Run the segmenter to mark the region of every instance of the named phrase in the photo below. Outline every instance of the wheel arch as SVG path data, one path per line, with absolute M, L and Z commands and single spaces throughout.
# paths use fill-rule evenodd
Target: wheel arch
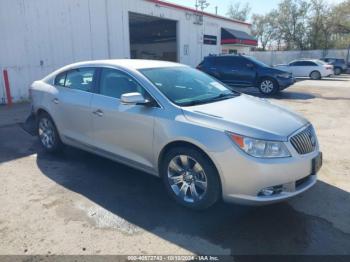
M 318 73 L 321 78 L 322 78 L 322 75 L 320 71 L 318 70 L 312 70 L 309 75 L 310 79 L 311 77 L 311 75 L 316 72 Z
M 204 149 L 200 146 L 188 141 L 182 140 L 177 140 L 170 142 L 163 147 L 160 152 L 157 159 L 158 171 L 159 177 L 163 177 L 160 171 L 163 160 L 166 153 L 167 152 L 173 148 L 180 147 L 186 147 L 191 148 L 197 150 L 203 154 L 213 166 L 216 170 L 218 175 L 218 177 L 220 184 L 221 196 L 222 194 L 222 184 L 223 182 L 220 174 L 220 170 L 218 166 L 210 155 L 206 153 Z
M 53 123 L 54 124 L 58 134 L 59 137 L 62 141 L 62 137 L 56 123 L 54 119 L 50 113 L 46 108 L 42 107 L 38 107 L 35 111 L 36 122 L 37 120 L 38 122 L 38 116 L 39 118 L 40 114 L 45 113 L 50 117 Z

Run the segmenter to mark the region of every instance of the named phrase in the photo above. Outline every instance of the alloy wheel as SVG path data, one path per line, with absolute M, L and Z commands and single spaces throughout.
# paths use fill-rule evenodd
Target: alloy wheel
M 270 80 L 266 79 L 268 80 L 263 80 L 265 81 L 261 82 L 261 86 L 260 86 L 263 93 L 268 94 L 272 92 L 274 88 L 274 83 Z
M 54 147 L 55 143 L 55 132 L 53 124 L 49 119 L 45 118 L 41 118 L 39 122 L 39 134 L 40 140 L 42 144 L 45 148 L 50 149 Z
M 184 201 L 188 203 L 195 203 L 201 200 L 204 196 L 207 191 L 208 180 L 203 168 L 195 159 L 189 156 L 185 155 L 177 155 L 169 162 L 167 176 L 168 174 L 168 181 L 173 191 L 177 197 Z

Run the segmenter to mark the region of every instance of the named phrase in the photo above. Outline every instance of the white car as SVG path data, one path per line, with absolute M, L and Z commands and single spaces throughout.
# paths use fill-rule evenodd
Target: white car
M 276 65 L 275 68 L 292 73 L 295 77 L 309 77 L 314 80 L 318 80 L 322 78 L 322 77 L 326 77 L 330 76 L 334 74 L 334 70 L 333 66 L 326 63 L 320 60 L 315 59 L 305 60 L 307 59 L 304 59 L 300 60 L 295 60 L 285 65 Z

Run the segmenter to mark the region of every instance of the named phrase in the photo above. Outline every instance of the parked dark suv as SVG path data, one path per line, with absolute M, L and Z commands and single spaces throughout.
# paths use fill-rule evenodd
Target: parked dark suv
M 329 64 L 333 65 L 334 69 L 334 74 L 336 75 L 340 75 L 341 73 L 345 73 L 347 70 L 347 66 L 345 60 L 346 59 L 331 58 L 327 57 L 329 58 L 322 58 L 321 60 Z
M 217 56 L 211 56 L 205 57 L 203 61 L 196 68 L 218 79 L 222 82 L 230 86 L 249 87 L 254 86 L 258 88 L 263 95 L 271 95 L 286 88 L 295 83 L 295 79 L 291 73 L 272 68 L 250 56 L 236 55 L 219 55 Z

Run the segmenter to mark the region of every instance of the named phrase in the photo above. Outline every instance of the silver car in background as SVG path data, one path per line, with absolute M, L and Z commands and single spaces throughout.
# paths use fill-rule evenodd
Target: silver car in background
M 322 163 L 322 157 L 313 126 L 306 119 L 281 107 L 264 100 L 234 92 L 216 80 L 197 70 L 177 63 L 143 60 L 104 60 L 78 63 L 61 68 L 43 79 L 33 83 L 31 87 L 32 109 L 37 121 L 37 129 L 40 142 L 48 152 L 56 152 L 64 143 L 114 160 L 144 171 L 150 174 L 161 177 L 168 192 L 177 202 L 187 207 L 198 209 L 208 208 L 222 198 L 226 201 L 247 204 L 264 204 L 282 201 L 305 191 L 316 183 L 316 175 Z

